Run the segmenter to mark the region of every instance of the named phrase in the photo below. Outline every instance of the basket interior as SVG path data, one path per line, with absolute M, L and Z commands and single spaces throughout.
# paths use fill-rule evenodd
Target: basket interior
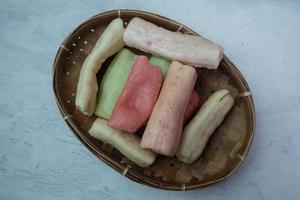
M 251 96 L 240 97 L 239 95 L 249 91 L 246 81 L 236 68 L 225 55 L 217 70 L 197 69 L 198 77 L 195 88 L 199 92 L 202 104 L 211 93 L 218 89 L 227 88 L 235 98 L 235 105 L 221 125 L 212 136 L 201 157 L 194 163 L 190 165 L 182 163 L 174 157 L 158 156 L 154 164 L 147 168 L 141 168 L 130 161 L 117 150 L 110 145 L 104 143 L 89 136 L 88 131 L 96 117 L 87 117 L 75 109 L 75 100 L 77 83 L 82 64 L 98 38 L 111 20 L 119 16 L 124 20 L 125 24 L 133 17 L 138 16 L 165 28 L 174 31 L 180 29 L 181 32 L 192 34 L 197 34 L 189 29 L 173 21 L 154 14 L 137 11 L 127 10 L 111 11 L 93 17 L 78 27 L 75 31 L 70 34 L 62 44 L 59 50 L 54 65 L 53 77 L 54 91 L 59 108 L 67 123 L 76 135 L 95 155 L 115 169 L 132 179 L 138 182 L 160 188 L 177 190 L 184 189 L 191 189 L 206 186 L 223 179 L 232 173 L 239 165 L 247 153 L 253 137 L 255 122 L 255 116 L 253 102 Z M 103 75 L 113 57 L 110 57 L 103 65 L 97 75 L 98 81 L 101 81 Z M 139 54 L 148 55 L 136 49 L 128 48 Z M 141 129 L 138 134 L 142 135 L 143 130 Z

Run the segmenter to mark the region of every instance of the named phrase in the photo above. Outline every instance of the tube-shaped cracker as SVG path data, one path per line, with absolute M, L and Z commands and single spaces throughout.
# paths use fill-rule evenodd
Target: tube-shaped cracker
M 168 69 L 169 69 L 170 61 L 169 61 L 164 58 L 157 56 L 152 55 L 149 60 L 150 63 L 159 67 L 160 67 L 162 73 L 163 79 L 165 79 Z
M 197 76 L 196 70 L 192 67 L 187 65 L 183 65 L 179 62 L 173 61 L 170 66 L 165 80 L 163 85 L 158 99 L 155 105 L 147 125 L 142 138 L 141 147 L 149 149 L 157 153 L 168 156 L 174 156 L 179 146 L 182 131 L 184 116 L 188 103 L 189 103 L 194 86 Z
M 200 103 L 200 96 L 196 90 L 193 90 L 192 94 L 191 95 L 190 100 L 185 112 L 184 117 L 184 123 L 186 123 L 190 118 L 199 105 Z
M 117 149 L 125 156 L 130 160 L 138 165 L 142 167 L 147 167 L 151 165 L 155 160 L 156 156 L 154 153 L 149 150 L 143 149 L 140 146 L 140 140 L 137 136 L 133 134 L 129 134 L 116 129 L 111 128 L 107 124 L 107 120 L 101 119 L 102 118 L 97 118 L 96 120 L 89 131 L 89 134 L 94 137 L 113 146 Z
M 167 30 L 149 22 L 135 16 L 129 23 L 124 33 L 124 41 L 126 45 L 140 49 L 140 50 L 164 57 L 170 60 L 174 60 L 182 62 L 182 63 L 197 67 L 206 67 L 210 69 L 216 69 L 221 61 L 224 51 L 222 47 L 204 38 L 204 37 L 180 33 Z
M 118 53 L 111 62 L 106 71 L 100 83 L 96 107 L 94 113 L 98 116 L 107 119 L 109 119 L 111 115 L 117 101 L 123 90 L 134 63 L 137 55 L 132 52 L 126 48 L 124 48 L 118 52 Z
M 131 133 L 134 133 L 146 123 L 150 116 L 159 94 L 162 83 L 162 76 L 161 69 L 157 66 L 151 64 L 146 56 L 138 56 L 134 63 L 124 88 L 121 94 L 118 99 L 108 123 L 109 126 L 117 129 Z
M 75 103 L 77 109 L 83 113 L 89 116 L 93 114 L 96 104 L 96 99 L 98 88 L 96 74 L 100 68 L 102 64 L 106 59 L 114 54 L 118 51 L 124 46 L 123 37 L 124 28 L 123 25 L 123 21 L 118 18 L 112 21 L 104 31 L 96 43 L 92 51 L 87 57 L 84 62 L 80 73 L 79 80 L 77 86 L 77 91 Z
M 178 159 L 184 162 L 189 163 L 193 163 L 202 153 L 207 143 L 209 138 L 215 130 L 222 122 L 225 116 L 229 111 L 234 104 L 234 100 L 227 90 L 224 89 L 214 92 L 202 106 L 197 114 L 185 128 L 182 134 L 182 138 L 181 142 L 180 147 L 176 155 Z

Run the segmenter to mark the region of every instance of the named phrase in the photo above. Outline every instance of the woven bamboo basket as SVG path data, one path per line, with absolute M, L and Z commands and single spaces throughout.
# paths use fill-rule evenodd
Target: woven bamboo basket
M 198 35 L 197 33 L 177 22 L 158 15 L 146 12 L 134 10 L 115 10 L 99 14 L 89 19 L 77 27 L 63 42 L 58 51 L 54 62 L 53 73 L 53 86 L 56 102 L 61 113 L 66 123 L 82 143 L 96 156 L 105 163 L 125 176 L 139 183 L 162 189 L 175 190 L 189 190 L 204 187 L 223 180 L 231 175 L 238 167 L 242 162 L 247 154 L 253 138 L 255 127 L 255 113 L 253 101 L 249 87 L 244 77 L 230 60 L 224 55 L 218 70 L 197 69 L 198 75 L 198 79 L 195 87 L 198 91 L 201 97 L 201 102 L 204 102 L 213 91 L 226 87 L 235 98 L 235 105 L 225 119 L 212 136 L 202 155 L 197 161 L 190 165 L 182 163 L 175 157 L 170 157 L 158 156 L 154 164 L 147 168 L 142 168 L 134 164 L 113 147 L 89 136 L 88 131 L 97 116 L 87 117 L 75 109 L 75 104 L 76 88 L 80 70 L 83 63 L 98 38 L 106 27 L 114 18 L 119 17 L 123 19 L 126 25 L 131 18 L 137 16 L 172 31 L 180 31 L 184 33 Z M 97 75 L 98 80 L 100 81 L 111 59 L 108 59 L 100 70 Z M 145 53 L 134 50 L 140 54 L 145 54 Z

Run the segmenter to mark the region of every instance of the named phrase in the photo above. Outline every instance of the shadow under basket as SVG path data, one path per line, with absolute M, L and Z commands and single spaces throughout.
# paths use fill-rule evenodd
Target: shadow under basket
M 54 62 L 53 73 L 53 87 L 56 101 L 59 109 L 64 119 L 69 127 L 82 143 L 95 155 L 104 162 L 125 176 L 139 183 L 162 189 L 177 190 L 189 190 L 204 187 L 225 179 L 235 171 L 244 159 L 247 154 L 253 138 L 255 127 L 255 113 L 252 95 L 244 77 L 229 59 L 224 55 L 218 70 L 197 69 L 198 77 L 195 88 L 199 92 L 202 104 L 211 93 L 218 89 L 226 88 L 230 91 L 231 95 L 235 97 L 235 104 L 223 122 L 217 129 L 211 137 L 208 144 L 200 158 L 191 165 L 185 164 L 180 161 L 175 157 L 158 156 L 154 164 L 147 168 L 142 168 L 134 164 L 113 147 L 89 136 L 88 131 L 96 118 L 96 116 L 87 117 L 75 109 L 75 103 L 76 89 L 80 70 L 85 59 L 92 49 L 96 41 L 110 22 L 115 18 L 119 17 L 124 20 L 125 26 L 134 17 L 139 17 L 172 31 L 180 31 L 184 33 L 198 35 L 197 33 L 177 22 L 155 14 L 134 10 L 115 10 L 99 14 L 89 19 L 76 28 L 64 41 L 61 45 L 58 51 Z M 111 59 L 110 57 L 103 65 L 97 75 L 99 81 L 100 81 Z M 145 54 L 137 50 L 133 50 L 141 54 Z

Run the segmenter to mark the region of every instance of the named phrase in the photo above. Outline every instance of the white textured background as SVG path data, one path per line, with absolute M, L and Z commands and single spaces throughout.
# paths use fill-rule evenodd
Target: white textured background
M 300 77 L 299 55 L 300 51 L 300 1 L 225 1 L 199 1 L 185 0 L 155 1 L 121 0 L 117 1 L 65 0 L 29 1 L 1 0 L 0 5 L 0 172 L 0 200 L 17 199 L 133 199 L 221 199 L 225 200 L 238 199 L 270 199 L 274 200 L 285 199 L 297 200 L 300 196 Z M 93 156 L 73 135 L 60 116 L 55 104 L 51 86 L 52 65 L 57 49 L 67 34 L 83 21 L 97 13 L 118 8 L 133 8 L 153 12 L 177 20 L 223 46 L 226 54 L 239 68 L 247 79 L 254 94 L 257 116 L 257 128 L 253 144 L 248 156 L 243 164 L 235 174 L 227 180 L 211 187 L 189 192 L 173 192 L 149 188 L 126 179 Z

